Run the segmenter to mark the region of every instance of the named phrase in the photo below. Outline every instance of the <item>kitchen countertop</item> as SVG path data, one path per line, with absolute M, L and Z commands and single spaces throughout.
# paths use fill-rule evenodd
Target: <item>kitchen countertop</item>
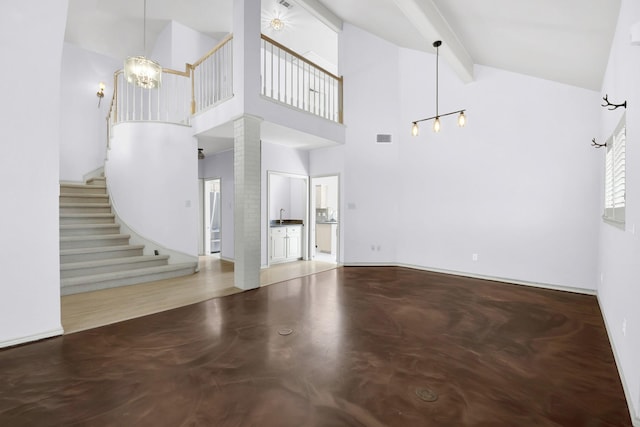
M 280 220 L 271 220 L 270 223 L 270 227 L 284 227 L 294 225 L 304 225 L 303 220 L 293 219 L 284 219 L 281 224 Z

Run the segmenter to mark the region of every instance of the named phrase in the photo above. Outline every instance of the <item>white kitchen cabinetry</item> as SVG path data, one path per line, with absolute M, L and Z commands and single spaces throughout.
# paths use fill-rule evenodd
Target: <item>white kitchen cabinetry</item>
M 294 225 L 290 226 L 270 227 L 271 241 L 271 252 L 270 254 L 272 263 L 291 261 L 299 259 L 302 257 L 302 225 Z

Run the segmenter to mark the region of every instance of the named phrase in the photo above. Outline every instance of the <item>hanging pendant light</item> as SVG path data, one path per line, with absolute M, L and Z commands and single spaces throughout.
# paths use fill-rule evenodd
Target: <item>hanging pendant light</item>
M 162 72 L 162 68 L 159 63 L 143 56 L 133 56 L 127 58 L 124 63 L 124 71 L 127 81 L 132 84 L 148 89 L 158 88 L 161 84 Z M 146 53 L 146 0 L 144 0 L 143 33 L 143 54 Z
M 412 136 L 418 136 L 419 132 L 419 128 L 418 123 L 423 121 L 434 120 L 433 127 L 433 131 L 437 133 L 441 130 L 441 117 L 447 116 L 455 114 L 459 114 L 458 119 L 458 124 L 460 127 L 464 127 L 466 123 L 465 109 L 455 111 L 443 114 L 439 114 L 439 47 L 443 44 L 439 39 L 433 43 L 433 46 L 436 50 L 436 67 L 435 108 L 435 116 L 430 117 L 418 120 L 412 121 L 412 131 L 411 129 Z

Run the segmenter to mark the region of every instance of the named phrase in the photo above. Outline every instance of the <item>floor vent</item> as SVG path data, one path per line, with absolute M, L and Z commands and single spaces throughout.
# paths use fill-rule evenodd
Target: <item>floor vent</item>
M 390 134 L 377 134 L 376 141 L 378 143 L 391 143 L 392 141 L 392 135 Z

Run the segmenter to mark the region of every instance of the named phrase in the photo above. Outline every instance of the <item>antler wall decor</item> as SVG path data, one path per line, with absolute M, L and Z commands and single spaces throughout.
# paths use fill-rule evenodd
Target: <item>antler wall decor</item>
M 608 94 L 604 94 L 606 95 L 602 98 L 605 103 L 600 105 L 604 108 L 606 108 L 610 111 L 616 110 L 618 108 L 622 107 L 626 109 L 627 107 L 627 103 L 626 99 L 623 103 L 619 104 L 617 104 L 611 103 L 608 99 Z M 595 148 L 607 147 L 607 143 L 601 144 L 596 142 L 595 138 L 593 138 L 592 141 L 591 145 Z
M 611 111 L 621 107 L 627 108 L 627 104 L 626 99 L 623 103 L 619 104 L 615 104 L 611 103 L 608 99 L 608 95 L 607 93 L 603 99 L 606 104 L 601 104 L 601 106 L 606 108 Z

